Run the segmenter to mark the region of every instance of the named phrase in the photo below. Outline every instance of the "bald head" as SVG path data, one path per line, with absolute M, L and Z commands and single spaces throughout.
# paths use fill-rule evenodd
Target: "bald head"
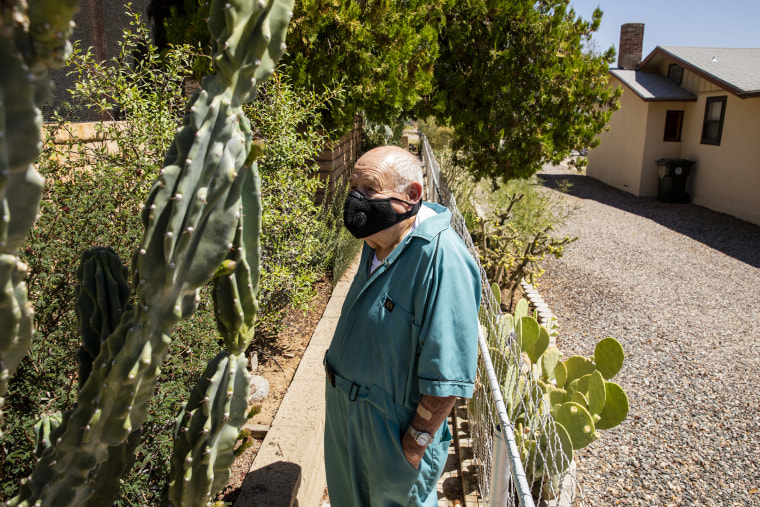
M 403 192 L 411 182 L 418 182 L 422 187 L 423 181 L 422 165 L 417 157 L 401 147 L 395 146 L 380 146 L 367 152 L 359 158 L 355 164 L 355 169 L 362 169 L 371 168 L 380 171 L 390 177 L 393 187 L 396 192 Z

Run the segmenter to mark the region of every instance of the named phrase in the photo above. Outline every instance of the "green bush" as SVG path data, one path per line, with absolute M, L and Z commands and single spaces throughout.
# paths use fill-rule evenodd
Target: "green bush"
M 563 224 L 571 210 L 537 185 L 536 178 L 529 179 L 510 179 L 491 192 L 480 191 L 480 195 L 488 195 L 487 203 L 488 214 L 479 216 L 473 234 L 480 253 L 480 259 L 491 282 L 498 284 L 507 294 L 504 307 L 510 309 L 515 294 L 520 294 L 520 281 L 525 280 L 534 285 L 544 273 L 543 262 L 548 255 L 561 258 L 564 246 L 575 241 L 576 237 L 559 237 L 551 235 L 553 230 Z
M 503 299 L 505 309 L 509 310 L 515 294 L 519 293 L 521 279 L 535 284 L 544 272 L 542 263 L 549 254 L 558 258 L 563 255 L 563 247 L 578 238 L 552 236 L 552 231 L 563 224 L 573 209 L 554 198 L 538 185 L 538 178 L 512 179 L 505 181 L 476 181 L 470 174 L 455 163 L 449 151 L 445 150 L 438 152 L 442 172 L 454 196 L 480 255 L 480 260 L 490 281 L 498 285 L 507 294 Z M 425 128 L 440 133 L 433 122 L 429 122 Z
M 325 184 L 317 177 L 318 165 L 313 161 L 330 140 L 330 136 L 320 129 L 320 113 L 331 101 L 340 99 L 342 93 L 340 89 L 318 93 L 294 89 L 287 79 L 276 72 L 260 90 L 258 98 L 246 111 L 255 130 L 255 135 L 267 143 L 264 155 L 259 161 L 264 212 L 262 223 L 262 265 L 259 300 L 260 304 L 257 332 L 263 339 L 278 332 L 281 311 L 288 305 L 303 307 L 314 297 L 313 284 L 330 266 L 331 257 L 325 255 L 325 240 L 338 233 L 335 223 L 325 220 L 328 204 L 321 206 L 315 204 L 315 195 Z
M 193 61 L 191 47 L 178 45 L 161 56 L 151 43 L 148 31 L 135 14 L 131 29 L 125 32 L 119 57 L 106 64 L 97 63 L 89 51 L 76 50 L 68 68 L 80 76 L 70 102 L 95 109 L 104 119 L 122 121 L 98 125 L 103 140 L 86 145 L 74 139 L 57 146 L 53 137 L 73 128 L 68 119 L 78 117 L 76 107 L 60 115 L 58 123 L 49 127 L 38 169 L 47 180 L 40 216 L 21 255 L 29 267 L 28 285 L 35 312 L 37 333 L 31 349 L 11 381 L 5 407 L 5 439 L 0 445 L 0 500 L 14 496 L 20 480 L 29 474 L 35 461 L 33 424 L 39 415 L 70 410 L 76 400 L 78 366 L 74 356 L 79 344 L 74 306 L 75 272 L 82 251 L 93 245 L 112 245 L 126 265 L 142 235 L 140 211 L 150 186 L 161 170 L 163 157 L 185 110 L 184 77 L 190 75 Z M 340 98 L 340 91 L 301 95 L 280 79 L 273 78 L 249 111 L 259 136 L 271 142 L 261 163 L 264 200 L 263 262 L 260 318 L 262 335 L 271 339 L 284 305 L 307 306 L 314 281 L 323 275 L 333 258 L 325 257 L 321 242 L 337 242 L 339 222 L 327 218 L 336 214 L 332 208 L 313 205 L 314 194 L 321 184 L 314 176 L 315 166 L 310 162 L 330 138 L 320 130 L 317 110 L 327 102 Z M 208 360 L 220 349 L 208 290 L 204 290 L 197 314 L 177 326 L 143 430 L 143 436 L 132 471 L 124 478 L 119 505 L 156 505 L 164 488 L 176 415 Z

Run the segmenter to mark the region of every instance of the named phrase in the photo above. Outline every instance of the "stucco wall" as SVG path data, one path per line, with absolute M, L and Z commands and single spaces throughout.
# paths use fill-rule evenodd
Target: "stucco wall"
M 667 142 L 663 141 L 667 110 L 679 110 L 684 111 L 684 124 L 686 120 L 686 111 L 691 102 L 648 102 L 645 106 L 648 110 L 646 129 L 646 135 L 642 159 L 641 176 L 638 196 L 657 196 L 659 179 L 656 161 L 662 158 L 681 158 L 682 142 Z
M 638 195 L 642 178 L 642 165 L 644 158 L 645 136 L 647 128 L 647 104 L 639 99 L 632 91 L 623 87 L 623 93 L 620 99 L 620 109 L 613 114 L 608 124 L 609 131 L 599 134 L 600 145 L 589 151 L 588 160 L 587 175 L 619 189 Z M 620 81 L 611 76 L 610 84 L 613 88 L 621 85 Z
M 688 188 L 694 203 L 718 211 L 723 212 L 760 225 L 760 98 L 741 99 L 729 93 L 711 93 L 698 96 L 698 101 L 690 106 L 685 115 L 683 136 L 682 157 L 697 162 L 689 180 Z M 706 99 L 714 96 L 727 96 L 725 117 L 720 146 L 700 144 Z

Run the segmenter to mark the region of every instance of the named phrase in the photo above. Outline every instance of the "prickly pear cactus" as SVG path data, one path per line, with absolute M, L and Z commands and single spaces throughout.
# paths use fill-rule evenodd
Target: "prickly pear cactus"
M 33 2 L 2 0 L 0 4 L 0 104 L 0 410 L 7 390 L 7 382 L 30 347 L 33 328 L 33 314 L 27 299 L 27 290 L 24 282 L 27 268 L 15 255 L 37 216 L 44 180 L 34 168 L 33 163 L 41 151 L 41 116 L 38 108 L 47 98 L 50 86 L 48 71 L 62 66 L 70 51 L 68 40 L 71 32 L 71 20 L 79 5 L 79 0 L 41 0 Z
M 508 415 L 515 425 L 515 436 L 529 483 L 532 487 L 534 496 L 550 500 L 559 490 L 559 479 L 572 462 L 574 450 L 581 449 L 599 438 L 598 430 L 609 429 L 619 424 L 626 418 L 629 408 L 628 400 L 623 388 L 610 380 L 621 370 L 624 360 L 624 353 L 619 341 L 607 337 L 597 344 L 592 357 L 573 356 L 561 361 L 561 352 L 550 344 L 549 332 L 529 315 L 527 302 L 523 300 L 518 303 L 514 316 L 506 316 L 499 323 L 486 326 L 489 337 L 489 351 L 496 371 L 501 373 L 501 386 Z M 513 339 L 507 339 L 513 330 Z
M 240 106 L 255 97 L 255 86 L 269 75 L 285 49 L 284 40 L 293 0 L 234 0 L 212 1 L 208 26 L 220 49 L 214 57 L 217 73 L 203 80 L 203 89 L 197 92 L 166 156 L 159 180 L 153 185 L 142 214 L 145 233 L 132 261 L 132 274 L 137 303 L 134 309 L 123 314 L 117 329 L 108 337 L 92 364 L 92 371 L 80 392 L 77 405 L 56 430 L 58 436 L 44 452 L 33 474 L 8 505 L 92 505 L 94 486 L 91 473 L 110 461 L 112 452 L 124 452 L 123 443 L 142 425 L 168 345 L 172 326 L 196 310 L 198 289 L 213 277 L 233 248 L 240 220 L 256 223 L 260 218 L 260 211 L 241 211 L 241 193 L 247 181 L 256 181 L 256 169 L 251 150 L 251 128 Z M 223 371 L 219 381 L 241 384 L 244 377 L 236 347 L 233 361 L 219 361 L 215 371 Z M 257 226 L 239 240 L 246 246 L 254 241 L 258 253 Z M 258 280 L 258 262 L 252 268 Z M 232 368 L 243 375 L 232 375 Z M 225 390 L 219 399 L 227 399 Z

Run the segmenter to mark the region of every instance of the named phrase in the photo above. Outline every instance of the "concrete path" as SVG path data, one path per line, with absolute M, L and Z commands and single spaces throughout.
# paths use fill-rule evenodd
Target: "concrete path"
M 602 437 L 578 454 L 578 474 L 586 505 L 661 506 L 760 506 L 760 352 L 760 227 L 692 205 L 662 203 L 652 198 L 637 198 L 567 169 L 546 167 L 543 172 L 547 187 L 554 188 L 563 180 L 573 184 L 566 201 L 578 209 L 559 233 L 581 237 L 566 249 L 564 258 L 547 262 L 545 275 L 539 280 L 539 290 L 560 322 L 558 345 L 566 356 L 576 354 L 591 355 L 596 342 L 607 335 L 619 338 L 626 352 L 626 363 L 616 380 L 627 391 L 631 406 L 628 418 L 620 426 L 600 433 Z

